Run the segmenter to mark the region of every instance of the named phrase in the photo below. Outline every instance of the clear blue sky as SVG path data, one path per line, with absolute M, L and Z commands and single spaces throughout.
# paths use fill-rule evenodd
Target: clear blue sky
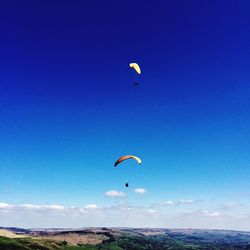
M 104 194 L 108 189 L 128 193 L 135 204 L 147 205 L 158 202 L 188 198 L 206 200 L 216 199 L 222 202 L 237 202 L 250 191 L 249 179 L 250 175 L 250 37 L 250 1 L 191 1 L 14 1 L 8 4 L 1 3 L 0 28 L 1 32 L 0 51 L 0 203 L 13 204 L 62 204 L 66 206 L 80 206 L 91 203 L 106 207 L 112 202 Z M 119 170 L 113 167 L 113 162 L 123 154 L 135 154 L 142 158 L 143 164 L 140 169 L 132 160 L 124 163 Z M 142 70 L 139 86 L 133 87 L 134 75 L 128 64 L 133 61 L 139 62 Z M 136 187 L 143 187 L 149 191 L 141 199 L 131 192 Z M 124 183 L 128 179 L 130 183 L 130 189 L 124 189 Z

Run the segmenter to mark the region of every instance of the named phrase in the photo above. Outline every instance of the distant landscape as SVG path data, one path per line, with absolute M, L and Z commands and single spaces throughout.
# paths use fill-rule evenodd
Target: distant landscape
M 124 249 L 131 250 L 150 249 L 154 250 L 169 249 L 217 249 L 230 249 L 234 250 L 241 249 L 250 249 L 250 232 L 223 230 L 180 229 L 148 228 L 94 228 L 72 229 L 27 229 L 6 227 L 0 227 L 0 250 L 29 250 L 33 249 L 40 250 L 62 249 L 67 250 L 81 250 L 104 249 L 119 250 Z

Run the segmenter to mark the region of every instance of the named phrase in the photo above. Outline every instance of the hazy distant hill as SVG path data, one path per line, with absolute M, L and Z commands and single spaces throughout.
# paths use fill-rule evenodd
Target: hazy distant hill
M 39 250 L 66 249 L 64 250 L 107 249 L 119 250 L 123 249 L 130 250 L 145 250 L 150 249 L 154 250 L 171 249 L 205 249 L 209 250 L 218 249 L 232 250 L 243 249 L 250 249 L 250 232 L 218 230 L 172 229 L 151 229 L 143 228 L 139 229 L 127 228 L 96 228 L 72 229 L 32 229 L 6 228 L 1 228 L 0 233 L 0 249 L 9 250 L 29 250 L 34 249 Z

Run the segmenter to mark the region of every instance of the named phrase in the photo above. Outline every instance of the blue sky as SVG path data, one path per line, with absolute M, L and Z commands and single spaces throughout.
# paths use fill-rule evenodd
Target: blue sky
M 248 1 L 192 1 L 127 1 L 122 3 L 115 1 L 71 1 L 15 2 L 10 5 L 2 3 L 0 25 L 1 33 L 0 54 L 0 217 L 5 225 L 31 227 L 50 226 L 50 210 L 62 211 L 76 207 L 78 212 L 86 206 L 84 213 L 90 209 L 106 214 L 107 208 L 122 211 L 129 206 L 133 212 L 128 224 L 123 221 L 112 219 L 112 213 L 102 220 L 95 214 L 87 221 L 79 223 L 68 216 L 61 225 L 60 215 L 54 222 L 54 226 L 87 226 L 91 225 L 199 227 L 231 228 L 250 230 L 249 198 L 250 154 L 250 84 L 249 17 L 250 5 Z M 125 154 L 135 154 L 142 158 L 144 164 L 139 167 L 132 161 L 127 161 L 118 170 L 113 167 L 114 160 Z M 142 71 L 139 87 L 134 87 L 135 74 L 127 65 L 135 61 L 140 64 Z M 42 223 L 37 215 L 28 214 L 33 209 L 47 213 L 48 223 Z M 147 213 L 156 214 L 158 220 L 148 221 Z M 23 221 L 17 219 L 22 208 L 26 212 Z M 145 193 L 134 193 L 135 188 L 145 188 Z M 140 210 L 146 217 L 140 222 Z M 183 221 L 183 212 L 191 218 Z M 129 181 L 130 189 L 124 187 L 125 181 Z M 106 193 L 112 190 L 117 192 L 110 196 Z M 206 219 L 201 223 L 201 217 Z

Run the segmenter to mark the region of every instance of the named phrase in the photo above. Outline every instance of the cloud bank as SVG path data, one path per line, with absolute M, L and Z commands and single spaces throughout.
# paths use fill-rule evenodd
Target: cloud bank
M 113 205 L 107 206 L 100 206 L 96 204 L 86 204 L 80 207 L 68 206 L 64 206 L 60 204 L 43 205 L 35 204 L 23 204 L 17 205 L 5 203 L 0 203 L 0 216 L 1 226 L 11 226 L 28 228 L 57 227 L 68 227 L 72 228 L 87 227 L 154 227 L 177 228 L 192 228 L 221 229 L 250 230 L 250 213 L 246 211 L 245 213 L 237 214 L 229 214 L 228 210 L 224 211 L 219 211 L 212 209 L 191 209 L 182 211 L 178 211 L 182 206 L 174 206 L 171 201 L 166 201 L 167 206 L 163 206 L 154 208 L 150 206 L 135 205 L 128 202 L 119 202 Z M 183 206 L 183 209 L 187 209 L 190 207 Z

